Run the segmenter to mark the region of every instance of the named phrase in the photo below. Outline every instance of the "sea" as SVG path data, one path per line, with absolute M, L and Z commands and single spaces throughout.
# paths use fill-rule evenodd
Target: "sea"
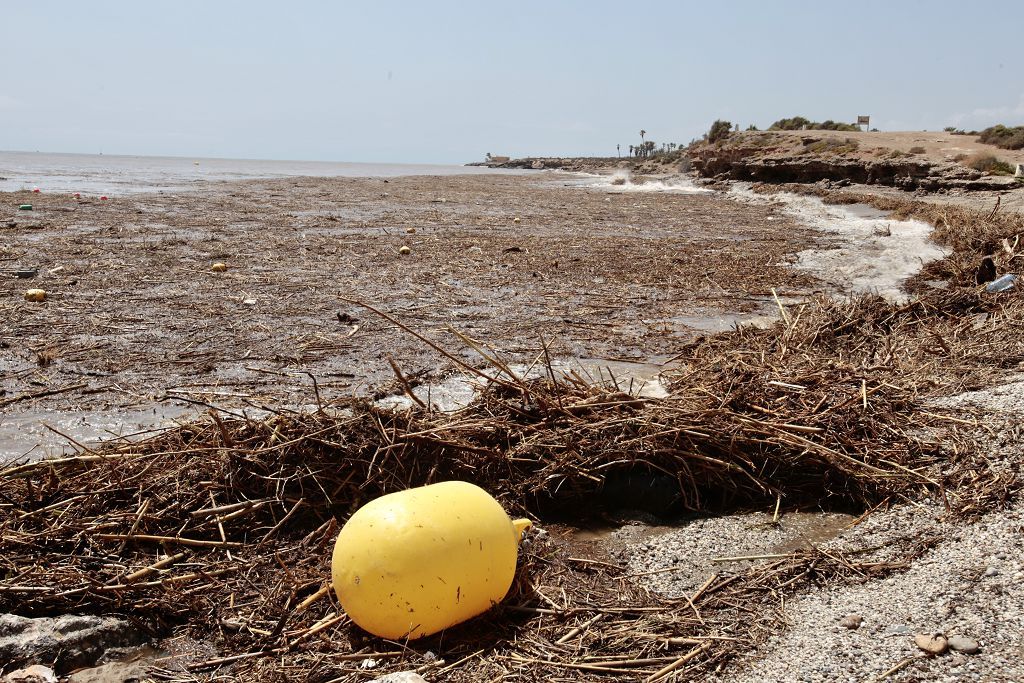
M 0 191 L 11 191 L 39 189 L 43 192 L 75 192 L 113 196 L 143 192 L 179 191 L 197 188 L 206 182 L 301 176 L 328 177 L 391 177 L 415 175 L 454 175 L 502 172 L 515 174 L 523 171 L 498 171 L 489 168 L 455 165 L 335 162 L 138 156 L 0 151 Z

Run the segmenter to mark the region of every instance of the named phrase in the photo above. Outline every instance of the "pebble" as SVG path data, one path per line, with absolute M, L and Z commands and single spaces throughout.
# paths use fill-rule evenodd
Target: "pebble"
M 996 576 L 1000 573 L 997 568 L 990 566 L 985 569 L 984 575 L 988 577 Z
M 839 623 L 842 627 L 849 629 L 857 629 L 862 625 L 863 617 L 858 614 L 849 614 L 841 619 Z
M 955 635 L 948 638 L 948 646 L 952 650 L 966 654 L 976 654 L 980 651 L 980 647 L 977 641 L 967 637 L 959 635 Z
M 923 633 L 914 636 L 914 642 L 916 646 L 925 652 L 931 655 L 939 655 L 946 651 L 948 642 L 945 636 L 939 633 Z

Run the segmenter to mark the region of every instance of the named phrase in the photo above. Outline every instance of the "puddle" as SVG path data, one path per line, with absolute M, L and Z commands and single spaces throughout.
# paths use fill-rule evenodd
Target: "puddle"
M 822 231 L 827 241 L 823 246 L 798 252 L 795 267 L 809 271 L 828 284 L 833 294 L 876 293 L 895 302 L 905 301 L 908 297 L 902 288 L 903 281 L 919 272 L 926 263 L 943 258 L 948 252 L 930 240 L 932 226 L 921 221 L 889 219 L 888 214 L 867 205 L 828 205 L 815 198 L 783 193 L 767 196 L 754 193 L 748 185 L 738 183 L 729 192 L 730 197 L 755 203 L 779 205 L 782 210 L 799 221 Z
M 574 377 L 593 385 L 609 385 L 633 396 L 645 398 L 663 398 L 668 396 L 668 391 L 660 376 L 667 368 L 662 364 L 665 359 L 655 359 L 651 362 L 640 362 L 617 359 L 579 358 L 575 359 L 554 359 L 550 367 L 558 377 Z M 457 374 L 439 382 L 414 387 L 413 393 L 420 401 L 440 412 L 454 412 L 465 408 L 470 404 L 486 382 L 482 377 L 466 374 Z M 539 378 L 548 374 L 547 365 L 528 366 L 521 364 L 511 364 L 510 368 L 517 376 L 529 379 Z M 412 408 L 416 403 L 406 395 L 392 395 L 379 400 L 377 404 L 385 408 L 402 409 Z M 499 374 L 492 369 L 483 371 L 490 376 L 495 377 Z
M 752 326 L 762 328 L 771 327 L 778 319 L 778 314 L 772 315 L 765 312 L 759 313 L 752 313 L 722 314 L 699 316 L 677 316 L 670 319 L 672 323 L 703 332 L 714 333 L 731 331 L 738 326 Z
M 84 445 L 89 445 L 101 441 L 148 432 L 173 425 L 175 421 L 198 414 L 194 407 L 161 404 L 148 407 L 125 410 L 113 408 L 108 411 L 68 411 L 40 410 L 18 414 L 0 416 L 0 463 L 26 458 L 30 460 L 71 455 L 78 451 L 67 439 L 45 427 L 50 426 Z
M 847 211 L 860 218 L 869 219 L 887 219 L 891 214 L 891 212 L 879 209 L 871 205 L 862 203 L 854 203 L 850 204 L 842 205 Z

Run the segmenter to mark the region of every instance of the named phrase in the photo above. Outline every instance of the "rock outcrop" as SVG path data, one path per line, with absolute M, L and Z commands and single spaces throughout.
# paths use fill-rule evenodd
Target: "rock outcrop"
M 10 666 L 24 666 L 36 664 L 51 666 L 61 673 L 75 668 L 93 665 L 108 650 L 135 646 L 145 641 L 145 637 L 126 621 L 113 617 L 66 615 L 50 618 L 29 618 L 3 613 L 0 617 L 0 662 Z

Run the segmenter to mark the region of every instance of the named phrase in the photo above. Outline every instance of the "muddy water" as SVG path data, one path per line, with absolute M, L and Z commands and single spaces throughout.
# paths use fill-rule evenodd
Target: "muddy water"
M 27 458 L 33 460 L 49 457 L 59 457 L 72 454 L 79 450 L 68 438 L 87 446 L 112 439 L 141 437 L 198 414 L 195 409 L 173 405 L 155 404 L 150 406 L 106 411 L 74 411 L 40 410 L 12 415 L 0 415 L 0 463 Z

